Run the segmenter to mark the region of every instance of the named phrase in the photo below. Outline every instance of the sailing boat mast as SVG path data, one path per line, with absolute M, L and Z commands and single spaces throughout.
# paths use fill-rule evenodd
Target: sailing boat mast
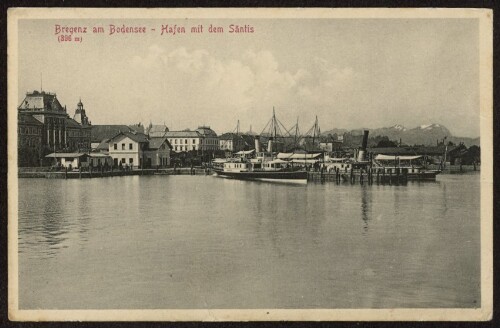
M 314 148 L 316 135 L 318 132 L 318 118 L 316 115 L 315 124 L 314 122 L 313 136 L 312 145 L 314 150 Z

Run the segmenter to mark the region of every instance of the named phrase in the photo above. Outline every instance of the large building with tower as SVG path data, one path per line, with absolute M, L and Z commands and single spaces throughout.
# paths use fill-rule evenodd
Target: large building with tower
M 72 119 L 67 112 L 66 106 L 62 106 L 55 93 L 40 91 L 27 92 L 25 97 L 18 107 L 18 144 L 19 166 L 34 166 L 43 165 L 42 160 L 46 154 L 54 152 L 63 151 L 68 152 L 77 151 L 81 152 L 90 151 L 91 127 L 91 123 L 86 114 L 83 104 L 80 99 Z

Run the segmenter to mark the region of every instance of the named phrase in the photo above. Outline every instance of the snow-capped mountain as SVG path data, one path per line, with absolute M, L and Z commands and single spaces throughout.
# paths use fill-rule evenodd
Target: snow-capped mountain
M 455 143 L 464 142 L 466 146 L 475 145 L 479 145 L 479 138 L 470 138 L 454 137 L 444 125 L 435 123 L 428 123 L 412 128 L 406 128 L 405 126 L 398 124 L 388 127 L 373 129 L 368 129 L 370 132 L 370 137 L 374 138 L 380 136 L 385 136 L 394 141 L 398 142 L 401 140 L 402 143 L 409 145 L 436 145 L 437 142 L 445 139 L 446 142 L 451 141 Z M 324 132 L 323 135 L 333 134 L 335 133 L 342 134 L 346 131 L 354 136 L 362 135 L 364 129 L 356 129 L 349 131 L 342 129 L 334 129 Z

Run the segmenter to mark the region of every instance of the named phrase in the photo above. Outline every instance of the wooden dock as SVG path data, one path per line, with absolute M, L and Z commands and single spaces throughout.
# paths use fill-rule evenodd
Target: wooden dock
M 163 169 L 148 169 L 124 170 L 102 171 L 97 170 L 89 171 L 34 171 L 28 172 L 18 171 L 18 178 L 36 178 L 59 179 L 78 179 L 101 178 L 107 177 L 128 176 L 159 175 L 207 175 L 211 173 L 208 170 L 200 168 L 167 168 Z

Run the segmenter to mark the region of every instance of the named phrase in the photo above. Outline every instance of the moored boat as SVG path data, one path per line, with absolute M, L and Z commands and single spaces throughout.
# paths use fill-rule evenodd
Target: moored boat
M 214 167 L 213 170 L 217 175 L 230 178 L 246 180 L 252 180 L 276 182 L 295 183 L 307 183 L 307 172 L 296 168 L 290 167 L 288 162 L 278 159 L 266 161 L 256 158 L 257 159 L 245 160 L 229 160 L 224 163 L 222 168 L 220 167 Z

